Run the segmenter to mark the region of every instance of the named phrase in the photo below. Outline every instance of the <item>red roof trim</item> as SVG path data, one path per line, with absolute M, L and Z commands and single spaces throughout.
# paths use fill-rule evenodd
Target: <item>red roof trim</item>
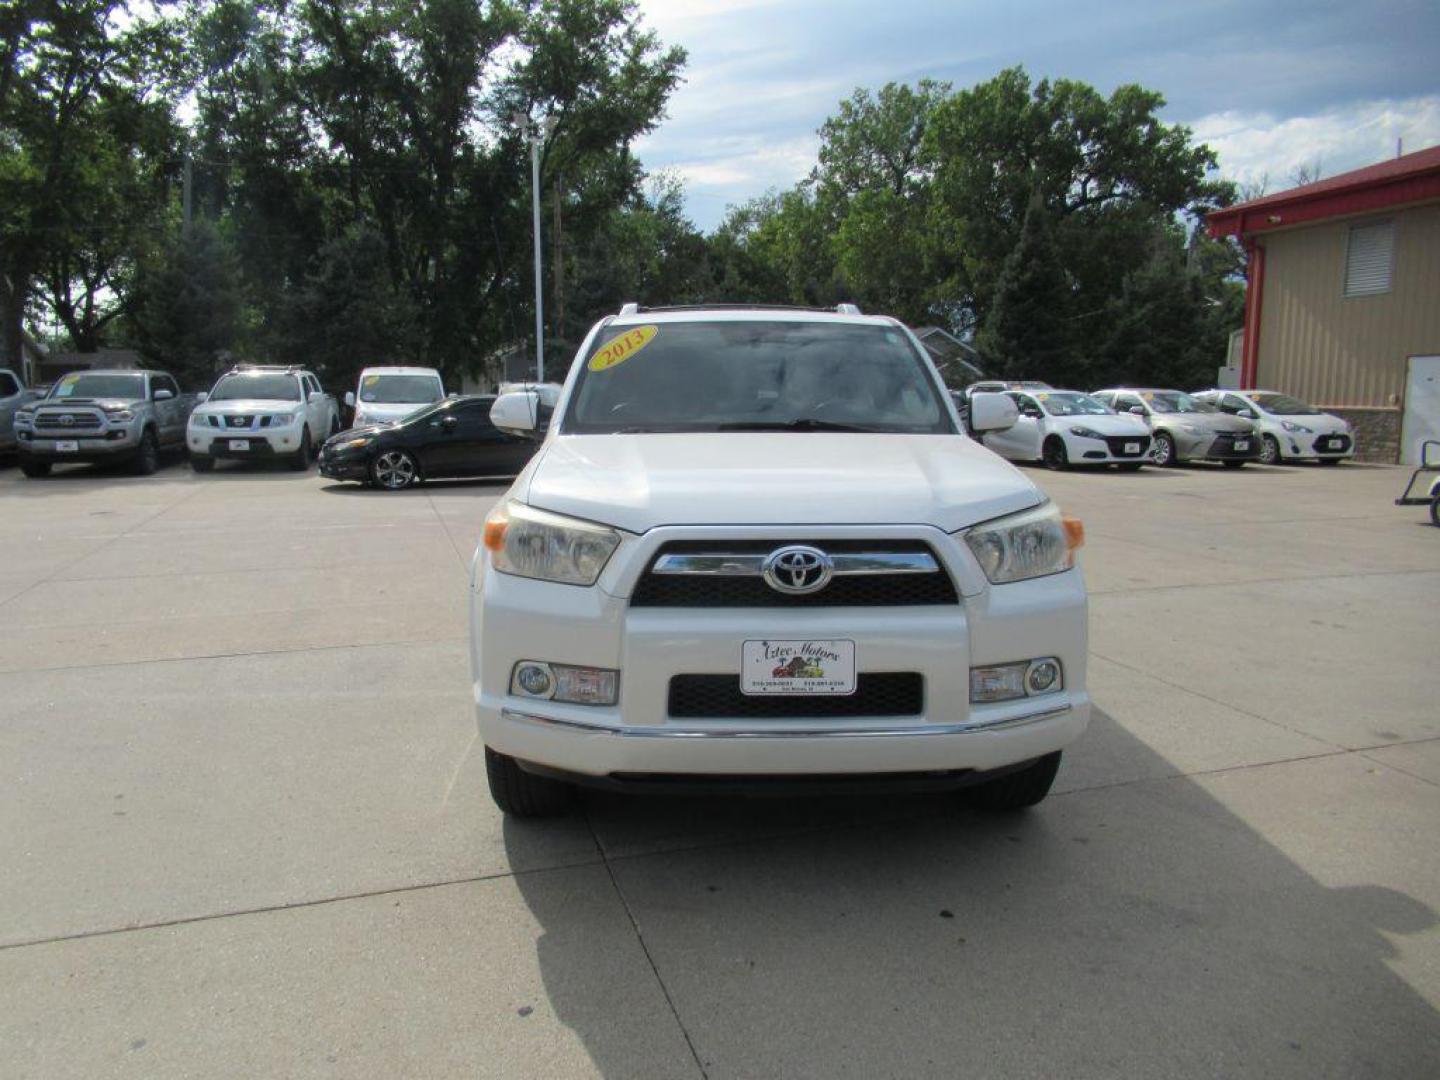
M 1340 216 L 1378 212 L 1406 204 L 1440 199 L 1440 147 L 1435 147 L 1287 191 L 1213 212 L 1207 216 L 1207 229 L 1212 237 L 1249 235 Z

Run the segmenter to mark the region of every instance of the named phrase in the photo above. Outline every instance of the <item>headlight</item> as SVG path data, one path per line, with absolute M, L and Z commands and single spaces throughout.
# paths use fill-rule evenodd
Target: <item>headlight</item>
M 1103 441 L 1105 437 L 1099 433 L 1087 427 L 1081 426 L 1074 426 L 1069 429 L 1070 434 L 1079 437 L 1099 440 Z
M 203 427 L 208 425 L 209 420 L 207 415 L 192 411 L 189 417 L 189 422 L 190 426 Z
M 1062 572 L 1073 567 L 1076 550 L 1084 543 L 1083 525 L 1077 519 L 1063 518 L 1054 504 L 1047 503 L 1039 507 L 972 528 L 963 535 L 989 581 L 996 584 L 1020 581 Z
M 134 420 L 134 412 L 129 409 L 119 409 L 117 410 L 106 410 L 106 419 L 112 422 L 125 423 Z
M 334 448 L 340 450 L 347 450 L 363 448 L 371 444 L 374 440 L 369 437 L 358 437 L 343 441 Z
M 16 424 L 28 424 L 32 422 L 35 414 L 33 410 L 19 410 L 15 413 L 14 420 Z
M 620 541 L 619 534 L 612 529 L 550 513 L 513 502 L 497 505 L 486 518 L 482 543 L 491 553 L 495 568 L 502 573 L 574 585 L 593 585 Z
M 1300 424 L 1288 421 L 1282 421 L 1282 428 L 1288 432 L 1309 434 L 1312 433 L 1312 429 Z
M 298 419 L 299 414 L 293 413 L 286 413 L 282 414 L 273 414 L 270 418 L 268 427 L 282 427 L 290 425 Z

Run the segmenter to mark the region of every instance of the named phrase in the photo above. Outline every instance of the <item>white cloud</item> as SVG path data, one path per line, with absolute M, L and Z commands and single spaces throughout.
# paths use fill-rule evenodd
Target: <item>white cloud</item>
M 1299 168 L 1318 164 L 1322 178 L 1392 158 L 1400 138 L 1407 153 L 1440 144 L 1440 94 L 1402 100 L 1376 100 L 1355 102 L 1330 108 L 1313 115 L 1282 118 L 1263 112 L 1226 111 L 1205 116 L 1191 124 L 1197 140 L 1208 144 L 1218 153 L 1221 173 L 1228 178 L 1250 185 L 1267 178 L 1270 193 L 1293 186 L 1290 176 Z

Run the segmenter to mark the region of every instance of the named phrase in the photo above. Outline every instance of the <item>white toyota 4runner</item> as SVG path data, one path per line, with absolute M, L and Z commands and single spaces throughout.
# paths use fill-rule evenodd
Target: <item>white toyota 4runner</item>
M 1086 590 L 1074 556 L 1084 534 L 1024 475 L 964 434 L 942 382 L 916 338 L 896 319 L 864 316 L 848 305 L 834 312 L 746 308 L 642 309 L 628 305 L 594 327 L 579 351 L 539 452 L 487 518 L 471 574 L 473 693 L 493 797 L 511 815 L 536 816 L 563 811 L 576 783 L 630 790 L 747 791 L 965 787 L 979 806 L 1004 809 L 1033 805 L 1048 793 L 1063 749 L 1088 723 Z M 538 411 L 533 392 L 497 398 L 491 417 L 502 430 L 533 431 Z M 1014 424 L 1014 403 L 1001 395 L 977 394 L 971 408 L 976 431 Z

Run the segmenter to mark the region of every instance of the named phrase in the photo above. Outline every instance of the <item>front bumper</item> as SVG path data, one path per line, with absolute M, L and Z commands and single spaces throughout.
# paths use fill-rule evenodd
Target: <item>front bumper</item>
M 1183 460 L 1236 461 L 1257 461 L 1261 451 L 1261 437 L 1257 432 L 1233 435 L 1202 429 L 1193 432 L 1176 427 L 1164 429 L 1174 438 L 1178 457 Z
M 328 478 L 340 480 L 365 480 L 369 478 L 369 461 L 367 455 L 354 453 L 338 454 L 323 448 L 317 461 L 320 474 Z
M 1062 436 L 1066 444 L 1067 454 L 1070 464 L 1110 464 L 1143 463 L 1149 459 L 1152 448 L 1150 433 L 1120 436 L 1107 436 L 1099 439 L 1067 433 Z M 1133 451 L 1128 447 L 1136 447 Z
M 221 459 L 272 459 L 278 456 L 294 453 L 300 449 L 301 433 L 299 428 L 260 433 L 245 431 L 226 433 L 191 427 L 187 431 L 187 447 L 191 455 Z
M 1354 454 L 1354 440 L 1350 435 L 1343 433 L 1325 433 L 1311 434 L 1282 432 L 1279 437 L 1283 457 L 1316 460 L 1353 458 Z
M 1089 719 L 1089 698 L 1085 688 L 1087 598 L 1079 570 L 1005 586 L 977 584 L 978 571 L 959 539 L 934 531 L 925 537 L 963 593 L 960 603 L 907 607 L 632 608 L 627 600 L 636 573 L 608 567 L 599 587 L 577 588 L 497 574 L 484 556 L 477 561 L 472 606 L 473 697 L 484 744 L 529 766 L 588 777 L 681 776 L 812 776 L 946 773 L 996 770 L 1060 749 L 1081 735 Z M 738 675 L 743 641 L 761 639 L 854 640 L 858 673 L 915 672 L 924 680 L 923 705 L 916 716 L 680 718 L 669 715 L 670 681 L 679 675 Z M 512 668 L 522 658 L 619 669 L 621 698 L 614 707 L 575 706 L 510 694 Z M 1058 656 L 1064 670 L 1064 691 L 1003 703 L 972 706 L 969 702 L 969 666 L 1010 662 L 1038 656 Z M 706 530 L 656 530 L 622 545 L 615 559 L 643 568 L 663 540 Z
M 136 452 L 140 443 L 136 432 L 129 428 L 114 428 L 108 430 L 92 431 L 68 437 L 57 437 L 47 432 L 41 435 L 31 430 L 17 431 L 17 451 L 22 459 L 52 463 L 101 463 L 120 459 Z M 60 449 L 71 444 L 76 449 Z

